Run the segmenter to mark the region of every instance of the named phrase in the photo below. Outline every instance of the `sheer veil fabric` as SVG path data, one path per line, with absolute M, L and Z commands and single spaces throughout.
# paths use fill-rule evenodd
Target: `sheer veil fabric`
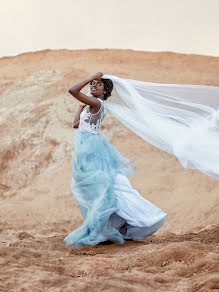
M 123 78 L 108 74 L 104 74 L 101 79 L 111 79 L 114 86 L 111 97 L 105 103 L 106 108 L 119 120 L 127 127 L 146 141 L 158 148 L 176 156 L 184 168 L 193 169 L 197 169 L 203 173 L 216 179 L 219 179 L 219 87 L 198 85 L 176 84 L 163 84 L 147 82 Z M 89 88 L 87 93 L 90 94 Z

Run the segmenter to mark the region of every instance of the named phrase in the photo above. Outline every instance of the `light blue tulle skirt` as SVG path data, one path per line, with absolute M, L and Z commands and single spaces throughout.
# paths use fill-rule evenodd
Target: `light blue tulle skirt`
M 150 235 L 159 229 L 163 224 L 167 214 L 156 206 L 142 197 L 131 185 L 127 177 L 135 174 L 138 169 L 135 158 L 131 160 L 123 156 L 116 147 L 110 144 L 107 137 L 103 133 L 95 134 L 80 131 L 78 128 L 74 133 L 74 157 L 72 165 L 72 173 L 71 190 L 77 202 L 83 216 L 84 220 L 81 226 L 69 233 L 64 239 L 67 245 L 71 245 L 77 249 L 87 245 L 96 245 L 101 242 L 106 241 L 111 241 L 123 244 L 127 238 L 135 240 L 142 239 Z

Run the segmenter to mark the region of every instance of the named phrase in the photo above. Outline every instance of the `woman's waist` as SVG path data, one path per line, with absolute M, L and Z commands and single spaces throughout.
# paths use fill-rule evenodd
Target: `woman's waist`
M 94 131 L 88 130 L 86 130 L 78 128 L 75 132 L 77 132 L 81 134 L 82 135 L 87 136 L 85 135 L 89 136 L 96 135 L 100 135 L 101 134 L 99 130 Z

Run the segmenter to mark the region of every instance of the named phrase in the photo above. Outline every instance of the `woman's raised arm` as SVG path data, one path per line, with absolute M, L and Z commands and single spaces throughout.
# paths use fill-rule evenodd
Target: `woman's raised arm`
M 94 79 L 99 80 L 101 80 L 101 75 L 102 77 L 103 73 L 99 72 L 95 74 L 86 79 L 81 81 L 77 83 L 71 88 L 68 91 L 70 94 L 80 101 L 88 105 L 90 105 L 94 107 L 98 107 L 99 106 L 99 102 L 96 97 L 88 96 L 80 92 L 81 89 L 90 82 L 94 80 Z

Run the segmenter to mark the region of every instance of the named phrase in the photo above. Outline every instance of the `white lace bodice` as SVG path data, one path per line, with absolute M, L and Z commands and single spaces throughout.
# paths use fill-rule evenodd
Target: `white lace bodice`
M 96 98 L 101 102 L 101 106 L 98 112 L 94 114 L 91 114 L 90 111 L 90 105 L 85 106 L 83 110 L 80 115 L 80 119 L 79 128 L 82 132 L 87 132 L 95 134 L 98 134 L 101 126 L 101 124 L 107 112 L 103 100 L 99 98 Z

